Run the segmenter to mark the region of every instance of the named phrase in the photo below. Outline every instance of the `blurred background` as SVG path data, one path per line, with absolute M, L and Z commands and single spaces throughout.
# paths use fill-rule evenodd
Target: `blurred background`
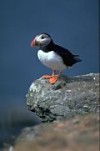
M 28 125 L 38 124 L 40 120 L 32 113 L 27 109 L 25 96 L 31 83 L 38 78 L 47 73 L 51 73 L 51 71 L 40 63 L 37 57 L 37 52 L 38 48 L 31 48 L 30 45 L 32 38 L 39 34 L 43 32 L 47 32 L 53 38 L 54 42 L 68 49 L 75 54 L 79 54 L 82 62 L 76 64 L 70 69 L 63 72 L 68 76 L 73 76 L 90 73 L 91 72 L 99 72 L 99 0 L 41 0 L 26 0 L 22 1 L 18 0 L 17 1 L 11 0 L 1 0 L 0 3 L 0 146 L 2 146 L 2 143 L 8 140 L 9 141 L 11 137 L 20 131 L 24 127 Z

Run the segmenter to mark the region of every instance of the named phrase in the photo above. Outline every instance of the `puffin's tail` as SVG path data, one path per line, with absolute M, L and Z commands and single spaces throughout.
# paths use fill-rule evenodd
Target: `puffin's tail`
M 74 60 L 77 62 L 83 61 L 79 58 L 79 55 L 74 55 Z

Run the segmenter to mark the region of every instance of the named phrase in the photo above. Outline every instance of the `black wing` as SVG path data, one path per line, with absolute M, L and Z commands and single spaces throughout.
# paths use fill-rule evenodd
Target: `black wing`
M 47 46 L 41 47 L 43 51 L 47 52 L 52 51 L 56 52 L 56 53 L 62 57 L 63 61 L 66 66 L 71 66 L 76 63 L 82 61 L 79 59 L 79 55 L 73 55 L 69 50 L 62 47 L 53 43 L 53 41 L 50 41 L 52 42 L 48 45 Z
M 71 66 L 76 63 L 82 61 L 79 59 L 79 55 L 73 55 L 69 50 L 62 47 L 58 45 L 54 45 L 53 48 L 53 50 L 63 58 L 63 61 L 66 66 Z

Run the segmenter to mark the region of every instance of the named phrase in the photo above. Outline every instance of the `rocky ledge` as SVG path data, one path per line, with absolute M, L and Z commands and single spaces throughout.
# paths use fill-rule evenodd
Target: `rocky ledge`
M 93 112 L 97 112 L 98 108 L 99 94 L 99 74 L 97 73 L 89 73 L 91 74 L 77 76 L 72 78 L 67 77 L 63 75 L 60 77 L 56 84 L 52 85 L 51 86 L 48 82 L 48 80 L 42 78 L 38 79 L 32 83 L 30 87 L 26 96 L 27 98 L 27 103 L 28 109 L 37 114 L 44 122 L 57 120 L 66 118 L 67 119 L 76 115 L 80 115 Z

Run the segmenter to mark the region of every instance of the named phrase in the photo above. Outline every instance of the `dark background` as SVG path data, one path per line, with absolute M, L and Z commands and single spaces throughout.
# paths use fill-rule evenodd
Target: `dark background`
M 69 49 L 72 53 L 81 55 L 79 56 L 83 61 L 75 65 L 70 69 L 63 72 L 68 76 L 73 76 L 90 73 L 91 72 L 99 72 L 99 55 L 98 57 L 99 49 L 99 0 L 0 0 L 0 120 L 3 122 L 9 119 L 13 120 L 12 119 L 12 115 L 18 115 L 18 117 L 23 116 L 27 114 L 29 117 L 33 118 L 33 114 L 27 110 L 26 104 L 26 100 L 25 96 L 31 83 L 36 79 L 43 75 L 47 73 L 51 73 L 51 71 L 40 63 L 37 57 L 37 48 L 31 48 L 30 44 L 33 37 L 42 32 L 46 32 L 50 34 L 55 42 L 56 43 L 64 47 Z

